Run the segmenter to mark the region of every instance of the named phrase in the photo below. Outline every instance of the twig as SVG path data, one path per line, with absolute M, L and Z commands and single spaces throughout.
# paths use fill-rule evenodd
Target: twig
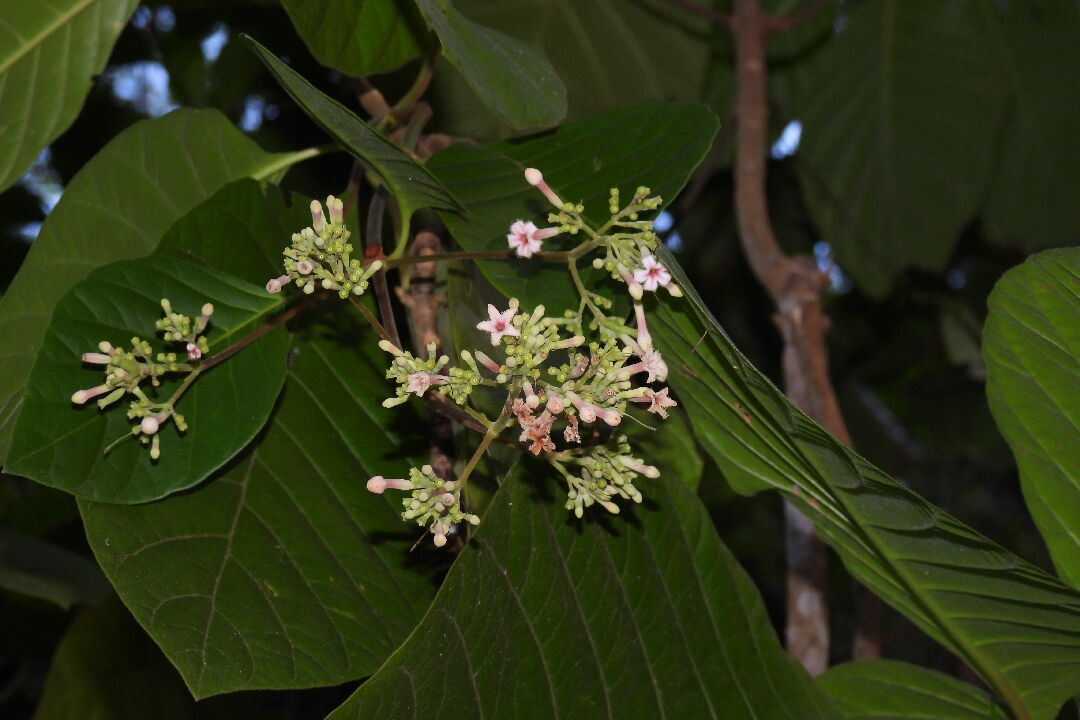
M 382 224 L 386 203 L 386 189 L 381 187 L 374 191 L 368 210 L 366 234 L 365 259 L 368 261 L 384 257 L 382 242 Z M 401 347 L 400 337 L 396 325 L 386 277 L 387 269 L 383 268 L 376 272 L 372 279 L 382 323 L 389 340 L 397 347 Z
M 826 281 L 811 257 L 787 257 L 778 244 L 769 217 L 765 185 L 768 111 L 766 64 L 766 39 L 773 23 L 762 11 L 758 0 L 736 0 L 731 25 L 736 47 L 736 129 L 735 204 L 741 244 L 752 270 L 774 300 L 778 311 L 774 317 L 784 339 L 783 368 L 785 391 L 793 403 L 815 419 L 846 445 L 851 442 L 829 378 L 826 336 L 829 322 L 821 307 L 820 296 Z M 824 545 L 814 533 L 812 523 L 790 503 L 785 508 L 788 563 L 788 618 L 786 634 L 789 651 L 814 675 L 822 673 L 828 666 L 828 610 L 825 595 L 827 553 Z
M 408 314 L 414 349 L 418 357 L 428 359 L 428 348 L 433 345 L 436 356 L 442 351 L 442 342 L 437 330 L 438 310 L 444 299 L 435 293 L 436 267 L 433 262 L 415 262 L 409 270 L 410 281 L 408 291 L 400 286 L 395 289 Z M 445 481 L 454 480 L 453 466 L 454 448 L 453 428 L 450 418 L 444 414 L 433 411 L 429 418 L 430 463 L 435 473 Z M 412 257 L 418 259 L 437 254 L 441 247 L 441 241 L 438 235 L 431 232 L 423 231 L 418 233 L 413 242 Z
M 318 298 L 306 298 L 285 310 L 223 350 L 210 356 L 201 363 L 199 367 L 200 372 L 205 371 L 224 361 L 272 330 L 296 316 L 300 312 L 319 302 Z

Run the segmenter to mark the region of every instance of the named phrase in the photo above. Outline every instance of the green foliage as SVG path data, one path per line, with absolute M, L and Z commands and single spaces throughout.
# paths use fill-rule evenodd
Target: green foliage
M 88 538 L 98 560 L 122 599 L 178 669 L 196 698 L 251 688 L 280 688 L 335 684 L 373 673 L 421 615 L 433 590 L 427 577 L 412 566 L 407 550 L 415 539 L 402 532 L 389 499 L 374 498 L 364 490 L 362 479 L 402 463 L 403 444 L 419 423 L 407 413 L 386 411 L 371 388 L 384 388 L 381 353 L 348 315 L 306 327 L 292 336 L 286 386 L 264 433 L 225 469 L 195 490 L 148 505 L 127 506 L 82 502 L 80 506 Z M 276 189 L 265 190 L 251 180 L 230 184 L 184 218 L 168 236 L 165 247 L 252 281 L 280 272 L 276 249 L 288 241 L 286 232 L 263 233 L 268 226 L 287 228 L 300 214 L 285 205 Z
M 239 717 L 257 717 L 272 720 L 281 716 L 270 703 L 249 697 L 231 697 L 196 704 L 172 668 L 118 600 L 114 596 L 80 611 L 57 649 L 34 720 L 116 720 L 120 718 L 154 717 L 158 720 L 226 720 Z
M 388 0 L 281 0 L 283 5 L 305 43 L 319 62 L 348 75 L 361 76 L 393 70 L 423 53 L 424 33 L 421 20 L 412 4 Z
M 110 587 L 96 565 L 77 554 L 22 533 L 0 527 L 0 588 L 24 595 L 49 601 L 64 609 L 80 604 L 93 604 L 110 592 Z
M 281 85 L 305 112 L 332 137 L 357 158 L 362 161 L 375 173 L 398 202 L 402 220 L 403 233 L 408 231 L 408 221 L 414 210 L 429 207 L 451 210 L 460 209 L 460 204 L 429 172 L 398 147 L 347 109 L 315 88 L 252 38 L 245 36 L 245 40 Z
M 1080 684 L 1080 594 L 996 545 L 893 480 L 848 449 L 797 410 L 738 351 L 693 293 L 682 307 L 666 302 L 655 315 L 650 330 L 676 370 L 669 378 L 691 418 L 697 437 L 735 489 L 744 493 L 777 489 L 811 517 L 819 534 L 837 551 L 852 574 L 962 659 L 987 682 L 1019 717 L 1050 718 Z M 680 282 L 685 277 L 668 253 L 664 253 Z
M 555 132 L 522 142 L 496 143 L 488 147 L 458 144 L 435 156 L 428 168 L 449 187 L 467 208 L 467 214 L 442 213 L 443 218 L 455 239 L 465 250 L 506 250 L 508 225 L 517 218 L 532 219 L 544 226 L 549 208 L 522 175 L 526 166 L 544 169 L 548 183 L 567 200 L 585 204 L 587 218 L 601 221 L 607 218 L 608 189 L 619 186 L 628 192 L 639 185 L 646 185 L 669 202 L 687 181 L 718 129 L 717 117 L 704 105 L 650 104 L 616 110 L 593 119 L 565 126 Z M 554 311 L 577 308 L 578 298 L 565 266 L 481 261 L 476 264 L 495 287 L 509 297 L 527 298 L 530 304 L 542 304 Z M 559 240 L 551 240 L 546 248 L 556 250 Z
M 96 268 L 111 262 L 150 254 L 172 223 L 227 182 L 243 177 L 274 178 L 303 153 L 267 154 L 233 127 L 225 117 L 214 110 L 180 110 L 161 118 L 137 123 L 108 144 L 69 184 L 58 206 L 51 212 L 21 269 L 0 301 L 0 333 L 5 339 L 0 358 L 5 371 L 0 377 L 0 461 L 6 456 L 15 418 L 19 412 L 31 365 L 43 339 L 53 307 L 68 290 Z
M 93 402 L 74 410 L 70 397 L 74 391 L 103 382 L 100 366 L 79 366 L 80 353 L 95 350 L 102 339 L 127 348 L 130 336 L 152 337 L 154 323 L 161 315 L 160 299 L 169 298 L 175 308 L 196 314 L 206 301 L 215 305 L 210 332 L 211 352 L 225 348 L 261 326 L 282 304 L 260 288 L 224 274 L 182 261 L 157 257 L 114 263 L 96 270 L 74 287 L 57 306 L 30 376 L 21 412 L 17 420 L 8 461 L 9 469 L 37 481 L 98 502 L 136 503 L 157 499 L 198 484 L 242 449 L 266 422 L 284 379 L 288 337 L 281 327 L 198 378 L 176 406 L 190 424 L 187 432 L 177 433 L 173 422 L 163 427 L 162 454 L 157 461 L 132 437 L 105 453 L 105 449 L 119 439 L 131 436 L 132 422 L 127 416 L 125 399 L 100 411 Z M 179 384 L 174 378 L 150 393 L 164 403 Z
M 94 77 L 105 65 L 118 35 L 137 4 L 137 0 L 61 0 L 57 2 L 26 0 L 4 4 L 4 21 L 0 26 L 0 108 L 0 190 L 6 189 L 26 171 L 40 151 L 69 126 L 79 113 Z
M 802 189 L 817 226 L 834 247 L 838 260 L 868 294 L 884 296 L 905 266 L 939 271 L 945 266 L 961 229 L 975 216 L 986 190 L 1001 114 L 1002 97 L 990 49 L 978 27 L 979 17 L 975 3 L 950 3 L 937 0 L 884 0 L 853 5 L 842 30 L 814 59 L 794 111 L 805 127 L 798 162 Z
M 724 51 L 726 32 L 672 5 L 668 0 L 565 2 L 561 0 L 459 0 L 453 4 L 467 18 L 527 42 L 548 59 L 566 88 L 567 122 L 574 122 L 630 104 L 663 101 L 709 103 L 722 117 L 728 109 L 732 75 L 725 63 L 709 62 Z M 499 117 L 476 104 L 485 96 L 455 73 L 437 73 L 435 81 L 441 123 L 459 133 L 484 139 L 507 134 L 507 126 Z
M 656 502 L 635 512 L 630 520 L 570 522 L 560 502 L 552 502 L 526 465 L 505 477 L 477 533 L 456 563 L 424 619 L 406 643 L 329 720 L 442 716 L 451 712 L 473 717 L 655 718 L 660 717 L 755 717 L 826 718 L 835 716 L 804 670 L 781 651 L 755 589 L 715 533 L 699 500 L 676 477 L 653 481 L 648 493 Z M 456 668 L 456 672 L 431 672 L 431 667 Z
M 484 104 L 515 129 L 532 129 L 549 127 L 559 122 L 566 115 L 566 89 L 550 62 L 537 51 L 513 37 L 478 24 L 465 17 L 452 7 L 448 0 L 417 0 L 417 4 L 431 28 L 439 38 L 444 56 L 459 72 Z
M 1080 236 L 1080 144 L 1075 141 L 1080 122 L 1080 86 L 1071 70 L 1080 64 L 1080 9 L 1068 2 L 1038 0 L 1031 2 L 1010 2 L 998 7 L 988 4 L 980 8 L 988 18 L 988 43 L 998 57 L 1002 85 L 1008 88 L 1011 104 L 1002 137 L 999 159 L 983 217 L 989 237 L 1005 244 L 1018 242 L 1033 249 L 1077 241 Z
M 1027 503 L 1049 548 L 1059 574 L 1074 586 L 1080 586 L 1080 410 L 1074 397 L 1080 382 L 1080 250 L 1070 248 L 1043 252 L 1005 274 L 995 288 L 988 301 L 990 309 L 982 342 L 988 370 L 987 392 L 994 417 L 1015 454 Z
M 314 707 L 251 690 L 298 690 L 364 680 L 332 718 L 468 716 L 894 718 L 1051 720 L 1080 687 L 1080 608 L 1077 524 L 1080 250 L 1045 252 L 1004 275 L 991 296 L 981 360 L 977 339 L 986 289 L 1025 250 L 1080 238 L 1079 76 L 1075 75 L 1080 13 L 1070 0 L 833 2 L 761 0 L 764 12 L 790 20 L 767 40 L 771 131 L 798 119 L 804 135 L 793 160 L 770 166 L 767 203 L 785 253 L 832 250 L 863 293 L 826 295 L 841 399 L 890 439 L 895 458 L 856 437 L 859 449 L 893 472 L 882 472 L 795 409 L 747 358 L 776 360 L 775 332 L 736 255 L 727 161 L 739 140 L 730 117 L 735 51 L 726 3 L 523 0 L 259 0 L 236 11 L 198 0 L 140 9 L 139 31 L 120 34 L 131 0 L 31 1 L 0 13 L 1 189 L 49 142 L 63 182 L 93 153 L 80 147 L 119 121 L 106 82 L 90 88 L 116 38 L 115 63 L 145 57 L 148 39 L 186 104 L 218 104 L 233 118 L 262 101 L 266 147 L 301 147 L 321 127 L 331 145 L 268 154 L 216 110 L 180 110 L 126 129 L 74 176 L 0 303 L 0 460 L 4 470 L 79 496 L 28 493 L 17 478 L 0 487 L 0 613 L 9 625 L 61 626 L 60 608 L 86 603 L 56 653 L 35 717 L 322 717 L 354 687 L 335 689 Z M 721 522 L 732 490 L 749 496 L 773 489 L 808 515 L 851 574 L 981 676 L 990 693 L 919 666 L 887 660 L 841 664 L 814 681 L 782 648 L 758 592 L 717 534 L 751 531 Z M 183 435 L 165 426 L 160 460 L 130 440 L 104 451 L 133 427 L 122 408 L 73 407 L 72 391 L 101 382 L 77 357 L 104 341 L 152 338 L 162 296 L 187 315 L 213 302 L 207 357 L 269 330 L 197 379 L 177 405 L 191 426 Z M 912 469 L 940 450 L 945 506 L 978 517 L 963 482 L 1008 485 L 1012 466 L 972 472 L 964 452 L 1009 455 L 996 435 L 956 449 L 978 426 L 932 438 L 960 397 L 970 403 L 987 371 L 990 406 L 1020 465 L 1022 488 L 1064 583 L 993 543 L 915 492 Z M 345 251 L 313 244 L 283 265 L 282 250 L 311 219 L 308 201 L 340 193 L 358 259 L 365 221 L 380 226 L 384 192 L 398 242 L 371 284 L 396 283 L 403 350 L 417 351 L 436 331 L 449 358 L 407 358 L 387 373 L 370 297 L 303 296 L 293 282 Z M 568 230 L 581 219 L 525 167 L 540 168 L 555 192 L 597 226 L 608 218 L 608 188 L 651 187 L 679 222 L 669 240 L 710 300 L 708 308 L 663 242 L 638 216 L 581 248 L 613 243 L 631 268 L 656 252 L 687 297 L 648 293 L 633 315 L 627 289 L 582 256 L 581 281 L 567 271 Z M 599 472 L 636 474 L 646 502 L 573 518 L 551 469 L 588 464 Z M 584 449 L 571 449 L 576 421 L 544 470 L 513 446 L 565 392 L 581 416 Z M 614 344 L 591 363 L 588 400 L 528 374 L 551 355 L 560 384 L 569 376 L 591 316 Z M 409 240 L 443 220 L 442 252 L 487 253 L 485 261 L 411 263 Z M 438 518 L 439 552 L 397 521 L 402 499 L 379 491 L 411 489 L 416 506 Z M 511 259 L 505 234 L 516 219 L 568 227 L 514 231 L 547 239 L 538 260 Z M 338 101 L 371 84 L 399 103 L 367 123 Z M 903 391 L 930 367 L 947 390 L 934 408 Z M 547 326 L 505 307 L 505 295 L 552 315 L 602 305 Z M 0 705 L 35 681 L 5 674 L 15 649 L 1 648 Z M 473 353 L 498 333 L 511 336 L 505 367 Z M 208 32 L 239 38 L 214 62 L 197 50 Z M 293 163 L 342 148 L 352 155 L 323 158 L 276 186 Z M 920 303 L 917 330 L 894 323 L 903 302 Z M 457 472 L 451 500 L 430 490 L 447 487 L 425 463 Z M 614 433 L 627 432 L 635 446 L 598 459 Z M 644 395 L 621 372 L 672 384 Z M 673 417 L 622 411 L 644 396 Z M 3 196 L 5 214 L 29 199 L 26 183 Z M 413 393 L 462 422 L 423 416 Z M 491 141 L 511 129 L 552 128 L 536 137 Z M 984 492 L 980 501 L 1017 516 L 1010 499 Z M 780 544 L 779 534 L 730 546 Z M 774 620 L 782 606 L 763 577 Z M 63 133 L 90 92 L 84 119 Z M 903 379 L 874 384 L 883 367 Z M 120 598 L 96 605 L 109 583 Z M 175 32 L 156 21 L 175 10 Z
M 906 663 L 889 660 L 873 660 L 841 664 L 832 668 L 818 678 L 818 683 L 842 711 L 842 716 L 848 720 L 867 720 L 885 718 L 900 720 L 923 718 L 934 718 L 938 720 L 1005 720 L 1007 716 L 986 693 L 973 686 L 937 672 Z

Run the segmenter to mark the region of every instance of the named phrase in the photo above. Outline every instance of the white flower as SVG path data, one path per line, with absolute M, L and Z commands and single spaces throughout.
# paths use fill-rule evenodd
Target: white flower
M 532 221 L 517 220 L 511 225 L 510 230 L 506 237 L 510 248 L 515 250 L 519 257 L 529 258 L 542 247 L 542 241 L 536 235 L 538 228 Z
M 491 334 L 492 346 L 498 346 L 503 334 L 520 338 L 520 331 L 511 323 L 517 309 L 513 306 L 501 313 L 492 304 L 488 305 L 489 320 L 478 323 L 477 328 Z
M 671 274 L 663 264 L 656 260 L 654 256 L 645 253 L 642 257 L 643 268 L 634 271 L 633 280 L 647 290 L 655 292 L 659 286 L 667 286 L 671 281 Z

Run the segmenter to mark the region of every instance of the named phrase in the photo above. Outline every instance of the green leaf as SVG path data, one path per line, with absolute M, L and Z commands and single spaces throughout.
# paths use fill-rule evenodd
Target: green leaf
M 417 5 L 440 40 L 444 56 L 461 74 L 483 104 L 516 129 L 538 129 L 555 125 L 565 116 L 567 108 L 566 89 L 548 59 L 523 41 L 470 20 L 454 9 L 448 0 L 416 0 Z
M 503 482 L 473 539 L 457 560 L 427 615 L 403 646 L 329 719 L 422 717 L 699 718 L 779 717 L 805 719 L 836 716 L 806 673 L 780 647 L 755 588 L 717 536 L 702 505 L 683 481 L 671 477 L 652 482 L 643 490 L 651 502 L 627 511 L 631 517 L 571 519 L 561 502 L 544 496 L 554 479 L 542 468 L 536 475 L 512 471 Z
M 543 228 L 550 207 L 541 194 L 525 182 L 523 172 L 526 167 L 537 167 L 545 173 L 545 180 L 564 200 L 585 203 L 587 217 L 597 223 L 608 219 L 608 188 L 620 187 L 625 194 L 644 184 L 669 201 L 675 197 L 705 155 L 718 128 L 717 118 L 706 106 L 660 103 L 623 108 L 526 141 L 481 146 L 458 143 L 432 157 L 428 168 L 449 187 L 468 209 L 467 218 L 446 212 L 441 214 L 454 239 L 466 250 L 508 250 L 505 234 L 515 219 L 532 219 Z M 516 261 L 482 261 L 477 264 L 496 288 L 507 295 L 545 304 L 552 313 L 578 306 L 578 297 L 564 264 Z M 546 242 L 546 250 L 569 249 L 578 238 L 558 236 Z
M 160 651 L 132 619 L 130 615 L 113 596 L 97 606 L 87 608 L 78 614 L 56 650 L 33 720 L 118 720 L 122 718 L 154 718 L 158 720 L 228 720 L 233 718 L 252 717 L 269 720 L 283 716 L 280 700 L 246 694 L 196 703 L 191 697 L 173 668 L 168 665 Z
M 14 419 L 19 411 L 24 387 L 57 300 L 94 269 L 113 261 L 148 255 L 172 223 L 227 182 L 243 177 L 269 178 L 311 153 L 266 154 L 223 115 L 213 110 L 179 110 L 162 117 L 137 123 L 116 137 L 76 175 L 47 219 L 19 272 L 0 301 L 0 337 L 4 338 L 0 359 L 0 463 L 7 453 Z
M 0 191 L 10 186 L 27 170 L 41 149 L 63 132 L 76 118 L 96 76 L 104 67 L 118 36 L 137 5 L 137 0 L 23 0 L 4 4 L 3 21 L 0 25 L 0 143 Z
M 631 104 L 666 101 L 709 103 L 720 116 L 726 116 L 731 95 L 731 71 L 726 59 L 731 55 L 728 29 L 686 11 L 667 0 L 566 2 L 562 0 L 455 0 L 454 7 L 469 20 L 521 39 L 548 58 L 566 88 L 568 112 L 565 122 L 575 122 Z M 433 86 L 438 101 L 440 125 L 459 135 L 490 138 L 506 134 L 507 126 L 493 113 L 481 106 L 480 98 L 457 72 L 437 72 Z
M 870 660 L 840 664 L 831 668 L 817 679 L 818 683 L 840 708 L 846 720 L 917 720 L 932 718 L 939 720 L 1006 720 L 1007 716 L 984 691 L 941 673 L 906 663 L 890 660 Z
M 1001 84 L 1009 89 L 1011 105 L 1003 135 L 999 141 L 999 157 L 982 217 L 989 237 L 1005 244 L 1020 243 L 1027 249 L 1074 243 L 1080 238 L 1080 146 L 1075 140 L 1080 123 L 1080 79 L 1072 69 L 1080 65 L 1080 10 L 1073 3 L 1039 0 L 1032 2 L 980 5 L 985 14 L 989 15 L 987 45 L 995 51 L 1001 67 Z
M 318 90 L 264 47 L 248 35 L 241 36 L 263 62 L 274 77 L 305 113 L 348 151 L 366 164 L 382 181 L 398 203 L 403 221 L 402 234 L 408 233 L 408 219 L 415 210 L 427 207 L 450 210 L 461 210 L 461 205 L 428 170 L 342 105 Z
M 393 70 L 422 54 L 425 29 L 412 4 L 390 0 L 282 0 L 282 4 L 307 47 L 318 61 L 347 75 L 358 77 Z
M 161 430 L 162 453 L 157 461 L 134 439 L 126 440 L 105 454 L 106 446 L 129 435 L 133 425 L 126 412 L 129 397 L 102 411 L 93 402 L 81 407 L 71 404 L 71 393 L 103 382 L 101 367 L 84 365 L 78 360 L 82 352 L 94 351 L 102 339 L 129 349 L 132 335 L 147 339 L 155 337 L 154 323 L 162 316 L 160 298 L 169 298 L 175 311 L 196 317 L 206 301 L 215 306 L 208 335 L 212 354 L 225 349 L 265 323 L 283 304 L 281 299 L 228 275 L 176 259 L 155 257 L 115 263 L 94 272 L 70 291 L 56 308 L 30 377 L 22 410 L 16 422 L 7 470 L 87 499 L 118 503 L 146 502 L 198 484 L 248 444 L 267 420 L 283 382 L 288 341 L 284 328 L 278 328 L 196 379 L 175 407 L 189 422 L 189 431 L 180 434 L 171 421 Z M 144 390 L 164 403 L 180 383 L 172 378 L 155 391 L 147 386 Z M 151 341 L 156 351 L 164 345 Z
M 423 424 L 404 407 L 389 411 L 380 405 L 386 361 L 372 332 L 358 327 L 354 314 L 338 312 L 317 324 L 297 317 L 285 387 L 263 435 L 230 465 L 196 490 L 137 507 L 80 502 L 87 537 L 99 562 L 121 598 L 179 671 L 196 697 L 247 689 L 308 687 L 337 684 L 371 674 L 408 634 L 433 595 L 432 581 L 422 572 L 424 552 L 408 553 L 417 535 L 401 524 L 393 499 L 367 493 L 364 481 L 372 475 L 403 472 L 415 447 L 409 444 Z M 179 252 L 255 281 L 276 271 L 287 236 L 272 228 L 286 228 L 306 211 L 302 202 L 287 208 L 278 189 L 243 180 L 226 187 L 175 225 L 162 249 Z
M 0 527 L 0 588 L 49 601 L 66 610 L 77 603 L 91 603 L 99 601 L 110 591 L 110 587 L 96 565 L 77 554 L 30 536 Z
M 686 301 L 665 300 L 650 313 L 649 329 L 672 370 L 668 379 L 691 418 L 697 437 L 735 489 L 746 494 L 776 488 L 811 517 L 820 535 L 836 550 L 850 571 L 862 582 L 966 662 L 993 688 L 1018 718 L 1052 719 L 1058 707 L 1080 687 L 1080 594 L 983 537 L 895 481 L 845 447 L 792 406 L 774 386 L 742 356 L 703 306 L 670 253 L 662 247 L 660 254 L 687 293 Z
M 958 3 L 945 0 L 885 0 L 852 4 L 842 30 L 816 54 L 794 111 L 804 127 L 796 165 L 810 212 L 825 239 L 833 245 L 839 264 L 872 296 L 884 295 L 907 266 L 940 271 L 948 261 L 963 226 L 974 218 L 985 193 L 997 144 L 1003 99 L 991 49 L 979 27 L 977 3 Z
M 1043 252 L 1003 275 L 988 299 L 989 311 L 984 331 L 983 352 L 988 366 L 987 393 L 993 416 L 1015 455 L 1025 499 L 1049 549 L 1059 574 L 1074 586 L 1080 586 L 1080 405 L 1077 400 L 1080 383 L 1080 250 L 1073 248 Z

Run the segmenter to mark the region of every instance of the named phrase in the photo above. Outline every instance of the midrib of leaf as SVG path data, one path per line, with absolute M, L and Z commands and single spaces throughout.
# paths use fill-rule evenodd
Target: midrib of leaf
M 1031 717 L 1012 684 L 984 656 L 979 647 L 957 633 L 950 617 L 923 591 L 899 561 L 893 561 L 880 540 L 860 523 L 853 520 L 858 517 L 840 493 L 834 492 L 822 478 L 802 472 L 804 483 L 808 480 L 812 488 L 801 486 L 803 490 L 812 489 L 828 498 L 833 504 L 832 523 L 861 545 L 863 549 L 876 557 L 883 567 L 891 569 L 893 576 L 890 583 L 908 596 L 916 606 L 965 658 L 1003 697 L 1018 720 L 1027 720 Z M 776 454 L 783 456 L 785 450 L 803 461 L 794 465 L 800 468 L 814 468 L 814 464 L 795 443 L 786 441 L 784 450 L 777 449 Z M 740 394 L 739 401 L 748 405 L 754 405 L 760 419 L 770 415 L 752 393 Z M 801 505 L 806 505 L 805 498 L 791 492 L 791 486 L 768 482 Z M 663 315 L 654 315 L 655 319 L 667 327 L 669 332 L 680 333 Z M 712 390 L 716 403 L 726 407 L 730 402 Z M 768 445 L 775 447 L 762 433 L 756 433 L 757 437 Z M 698 313 L 698 320 L 704 324 L 708 321 Z M 820 511 L 808 510 L 812 515 L 821 515 Z M 873 565 L 863 562 L 864 567 L 871 570 Z M 749 426 L 755 429 L 759 423 L 753 423 Z M 709 335 L 714 332 L 706 326 Z
M 82 0 L 71 8 L 57 16 L 52 24 L 45 27 L 34 37 L 16 49 L 16 52 L 0 61 L 0 74 L 2 74 L 31 51 L 36 49 L 45 42 L 48 38 L 59 30 L 74 18 L 88 8 L 101 0 Z

